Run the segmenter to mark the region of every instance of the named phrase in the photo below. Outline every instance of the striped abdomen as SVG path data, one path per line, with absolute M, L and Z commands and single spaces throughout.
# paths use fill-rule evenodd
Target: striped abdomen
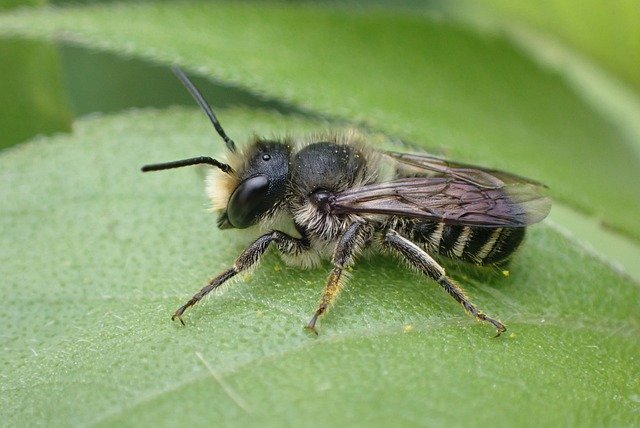
M 497 264 L 504 261 L 510 257 L 520 245 L 525 235 L 525 228 L 500 228 L 451 225 L 438 222 L 413 222 L 404 225 L 405 236 L 421 246 L 429 253 L 438 253 L 453 258 L 480 265 L 486 265 Z

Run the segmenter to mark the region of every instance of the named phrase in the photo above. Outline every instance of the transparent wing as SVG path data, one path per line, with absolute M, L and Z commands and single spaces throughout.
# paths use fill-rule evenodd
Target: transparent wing
M 540 192 L 542 186 L 533 182 L 502 183 L 500 187 L 488 187 L 460 178 L 449 176 L 447 177 L 418 177 L 398 179 L 347 190 L 332 197 L 329 202 L 331 212 L 337 214 L 355 213 L 360 214 L 380 214 L 394 216 L 420 218 L 454 224 L 484 227 L 523 227 L 540 221 L 548 215 L 551 205 L 551 200 Z
M 383 152 L 398 162 L 409 168 L 409 170 L 414 169 L 416 173 L 424 172 L 432 175 L 449 176 L 461 181 L 470 183 L 482 188 L 494 189 L 498 189 L 510 184 L 525 184 L 538 187 L 542 189 L 547 187 L 536 181 L 523 177 L 502 171 L 484 168 L 478 166 L 454 162 L 426 154 L 413 154 L 397 152 Z

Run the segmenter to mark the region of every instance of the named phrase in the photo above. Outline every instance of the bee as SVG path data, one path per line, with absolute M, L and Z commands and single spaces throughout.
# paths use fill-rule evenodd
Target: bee
M 345 270 L 353 266 L 364 250 L 371 249 L 395 254 L 413 268 L 441 286 L 474 317 L 495 327 L 498 336 L 507 330 L 502 322 L 487 315 L 471 302 L 460 285 L 450 278 L 433 256 L 440 255 L 481 266 L 503 266 L 523 241 L 526 227 L 545 218 L 550 211 L 551 201 L 544 193 L 545 186 L 535 181 L 501 171 L 453 162 L 429 155 L 376 150 L 367 144 L 366 137 L 354 131 L 319 134 L 300 140 L 255 138 L 243 151 L 228 137 L 210 106 L 183 71 L 174 66 L 174 72 L 204 111 L 226 145 L 228 155 L 224 162 L 205 156 L 143 166 L 143 172 L 169 169 L 202 164 L 212 166 L 206 185 L 215 210 L 219 213 L 217 224 L 220 229 L 259 227 L 266 231 L 242 252 L 231 267 L 212 279 L 173 314 L 172 319 L 183 323 L 184 312 L 231 278 L 256 266 L 268 248 L 275 247 L 286 262 L 307 268 L 316 265 L 321 259 L 330 259 L 333 265 L 321 300 L 306 328 L 317 334 L 316 322 L 331 306 L 345 285 Z

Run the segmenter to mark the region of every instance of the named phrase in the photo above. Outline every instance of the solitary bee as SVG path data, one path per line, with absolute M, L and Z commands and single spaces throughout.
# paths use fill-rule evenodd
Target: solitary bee
M 258 138 L 241 151 L 226 134 L 208 103 L 182 70 L 177 67 L 173 70 L 207 115 L 229 151 L 226 163 L 206 156 L 143 166 L 143 172 L 206 164 L 214 166 L 207 180 L 207 190 L 217 212 L 219 229 L 235 228 L 242 229 L 257 225 L 268 230 L 243 251 L 232 266 L 213 279 L 173 314 L 172 319 L 183 323 L 183 313 L 229 279 L 256 265 L 269 247 L 275 246 L 287 262 L 305 267 L 313 266 L 324 258 L 331 258 L 333 265 L 323 296 L 307 328 L 316 333 L 316 323 L 340 294 L 346 279 L 343 273 L 365 249 L 372 248 L 396 254 L 410 266 L 438 283 L 473 316 L 494 326 L 498 336 L 506 330 L 505 325 L 477 308 L 430 254 L 438 254 L 478 265 L 503 265 L 523 241 L 526 226 L 541 221 L 550 212 L 551 200 L 542 194 L 546 187 L 537 182 L 504 172 L 446 161 L 429 155 L 379 151 L 368 146 L 364 137 L 355 132 L 320 134 L 305 140 L 273 140 Z

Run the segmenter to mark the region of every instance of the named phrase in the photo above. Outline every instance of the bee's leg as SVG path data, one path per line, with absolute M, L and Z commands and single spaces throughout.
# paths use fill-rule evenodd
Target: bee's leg
M 422 249 L 409 240 L 401 236 L 395 230 L 390 230 L 386 233 L 385 240 L 385 244 L 397 252 L 414 267 L 421 272 L 437 282 L 457 301 L 470 313 L 479 320 L 491 323 L 497 329 L 497 333 L 496 337 L 506 331 L 506 327 L 498 320 L 489 317 L 475 307 L 469 300 L 460 286 L 446 276 L 445 270 L 431 257 Z
M 178 319 L 184 325 L 182 317 L 183 313 L 190 307 L 194 305 L 204 298 L 208 293 L 217 288 L 225 282 L 239 273 L 248 269 L 260 261 L 261 256 L 265 253 L 271 243 L 275 242 L 281 252 L 286 253 L 298 253 L 308 250 L 309 246 L 308 239 L 304 236 L 301 238 L 295 238 L 279 231 L 272 231 L 261 236 L 246 249 L 241 254 L 236 260 L 232 267 L 213 279 L 173 314 L 172 320 Z
M 334 267 L 328 279 L 322 299 L 318 308 L 306 328 L 311 331 L 317 334 L 315 326 L 319 317 L 324 314 L 339 295 L 344 285 L 343 269 L 347 268 L 353 264 L 357 255 L 370 240 L 373 233 L 373 228 L 365 222 L 355 222 L 343 233 L 338 242 L 333 257 L 333 261 Z

